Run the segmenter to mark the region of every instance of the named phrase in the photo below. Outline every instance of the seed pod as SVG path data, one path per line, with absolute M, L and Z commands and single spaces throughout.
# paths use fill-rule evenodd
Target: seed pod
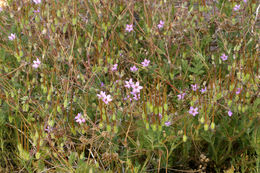
M 187 140 L 187 136 L 185 135 L 183 135 L 183 142 L 186 142 Z

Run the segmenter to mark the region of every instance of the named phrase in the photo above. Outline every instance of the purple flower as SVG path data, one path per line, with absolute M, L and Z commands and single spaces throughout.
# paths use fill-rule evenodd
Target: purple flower
M 221 57 L 222 60 L 225 61 L 227 60 L 228 56 L 223 53 Z
M 133 25 L 132 24 L 128 25 L 127 23 L 126 28 L 125 30 L 129 32 L 133 31 Z
M 198 108 L 196 107 L 197 108 L 190 107 L 189 113 L 193 115 L 194 117 L 197 113 L 198 115 Z
M 133 99 L 137 101 L 138 100 L 140 99 L 140 94 L 134 93 L 134 95 Z
M 116 71 L 117 69 L 118 64 L 114 64 L 112 68 L 111 69 L 112 71 Z
M 80 124 L 85 122 L 85 120 L 81 113 L 78 113 L 76 117 L 75 118 L 76 122 L 78 122 Z
M 34 59 L 32 67 L 36 69 L 37 68 L 40 66 L 41 62 L 38 58 L 37 58 L 36 62 Z
M 129 97 L 131 96 L 127 95 L 128 96 L 123 99 L 125 100 L 129 99 Z
M 41 2 L 41 0 L 34 0 L 32 1 L 36 4 L 40 4 Z
M 123 85 L 127 88 L 129 88 L 133 86 L 134 84 L 131 78 L 129 81 L 125 81 L 125 85 Z
M 243 0 L 244 3 L 247 3 L 247 0 Z
M 48 128 L 43 129 L 47 132 L 50 133 L 52 130 L 53 129 L 49 126 L 46 127 Z
M 108 96 L 103 97 L 103 99 L 102 99 L 105 104 L 107 104 L 112 101 L 111 95 L 106 95 Z
M 233 113 L 232 113 L 230 109 L 228 112 L 229 117 L 230 116 L 231 117 Z
M 99 95 L 98 93 L 97 95 L 99 99 L 104 99 L 102 98 L 106 97 L 106 93 L 102 91 L 101 90 Z
M 16 38 L 16 35 L 12 33 L 10 34 L 12 35 L 8 36 L 8 39 L 12 41 L 13 40 Z
M 135 65 L 132 67 L 130 67 L 130 69 L 133 73 L 134 72 L 138 71 L 138 69 Z
M 240 94 L 242 89 L 241 88 L 237 88 L 236 93 L 237 95 Z
M 139 82 L 136 82 L 133 86 L 132 84 L 133 92 L 134 93 L 139 93 L 140 91 L 143 87 L 139 85 Z
M 147 67 L 149 65 L 150 61 L 151 60 L 144 59 L 144 60 L 141 64 L 144 66 L 142 67 Z
M 205 93 L 207 91 L 207 87 L 203 88 L 199 91 L 201 91 L 201 93 Z
M 240 5 L 234 5 L 236 6 L 232 9 L 235 11 L 238 11 L 240 9 Z
M 190 85 L 192 86 L 192 90 L 195 91 L 199 88 L 198 87 L 197 84 L 193 84 L 195 85 Z
M 0 12 L 4 11 L 3 10 L 2 6 L 1 8 L 0 6 Z
M 164 21 L 160 20 L 160 23 L 157 25 L 159 29 L 163 28 L 164 24 Z
M 185 97 L 186 93 L 179 93 L 181 94 L 177 95 L 178 96 L 178 100 L 180 100 L 184 99 L 184 95 Z
M 105 86 L 104 85 L 103 81 L 102 83 L 101 81 L 101 87 Z
M 38 9 L 33 11 L 35 12 L 33 13 L 39 13 L 41 11 Z
M 171 125 L 171 122 L 170 121 L 166 121 L 165 124 L 167 127 Z

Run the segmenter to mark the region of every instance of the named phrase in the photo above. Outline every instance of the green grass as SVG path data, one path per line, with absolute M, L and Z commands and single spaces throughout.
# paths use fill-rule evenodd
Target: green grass
M 141 1 L 55 0 L 43 1 L 39 4 L 9 0 L 0 15 L 0 172 L 174 172 L 259 172 L 260 166 L 259 94 L 259 4 L 252 0 L 237 2 L 221 0 L 209 2 L 190 0 L 192 1 Z M 125 86 L 130 79 L 141 86 L 134 97 L 132 89 Z M 97 96 L 102 91 L 111 96 L 112 101 L 107 104 Z M 84 123 L 78 123 L 74 118 L 80 113 Z M 133 24 L 133 32 L 126 31 L 126 26 Z M 159 20 L 165 21 L 163 27 L 158 29 Z M 142 63 L 145 59 L 151 62 L 145 68 Z M 8 38 L 12 33 L 17 36 L 13 41 Z M 237 11 L 232 8 L 239 3 L 241 8 Z M 192 108 L 197 108 L 198 113 L 191 114 Z M 134 66 L 139 69 L 135 73 L 130 70 Z M 191 86 L 197 84 L 198 89 L 194 91 Z M 113 71 L 112 66 L 118 64 L 117 69 Z M 227 55 L 227 60 L 223 60 L 223 54 Z M 37 57 L 41 63 L 37 66 Z M 200 92 L 206 87 L 206 92 Z

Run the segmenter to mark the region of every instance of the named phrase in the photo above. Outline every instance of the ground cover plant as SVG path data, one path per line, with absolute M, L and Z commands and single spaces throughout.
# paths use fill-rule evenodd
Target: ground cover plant
M 8 0 L 1 1 L 0 14 L 0 166 L 0 172 L 229 172 L 260 172 L 260 156 L 259 79 L 259 18 L 260 4 L 254 0 L 214 0 L 210 1 L 200 0 L 181 1 L 169 0 L 117 0 Z

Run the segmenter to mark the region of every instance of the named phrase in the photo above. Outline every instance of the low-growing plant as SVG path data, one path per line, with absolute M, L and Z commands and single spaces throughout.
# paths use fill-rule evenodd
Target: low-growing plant
M 194 0 L 186 1 L 153 0 L 149 1 L 71 0 L 40 0 L 24 1 L 8 0 L 0 4 L 0 147 L 0 172 L 148 172 L 259 172 L 260 167 L 259 94 L 259 17 L 260 4 L 253 0 L 234 1 L 220 0 L 216 1 Z

